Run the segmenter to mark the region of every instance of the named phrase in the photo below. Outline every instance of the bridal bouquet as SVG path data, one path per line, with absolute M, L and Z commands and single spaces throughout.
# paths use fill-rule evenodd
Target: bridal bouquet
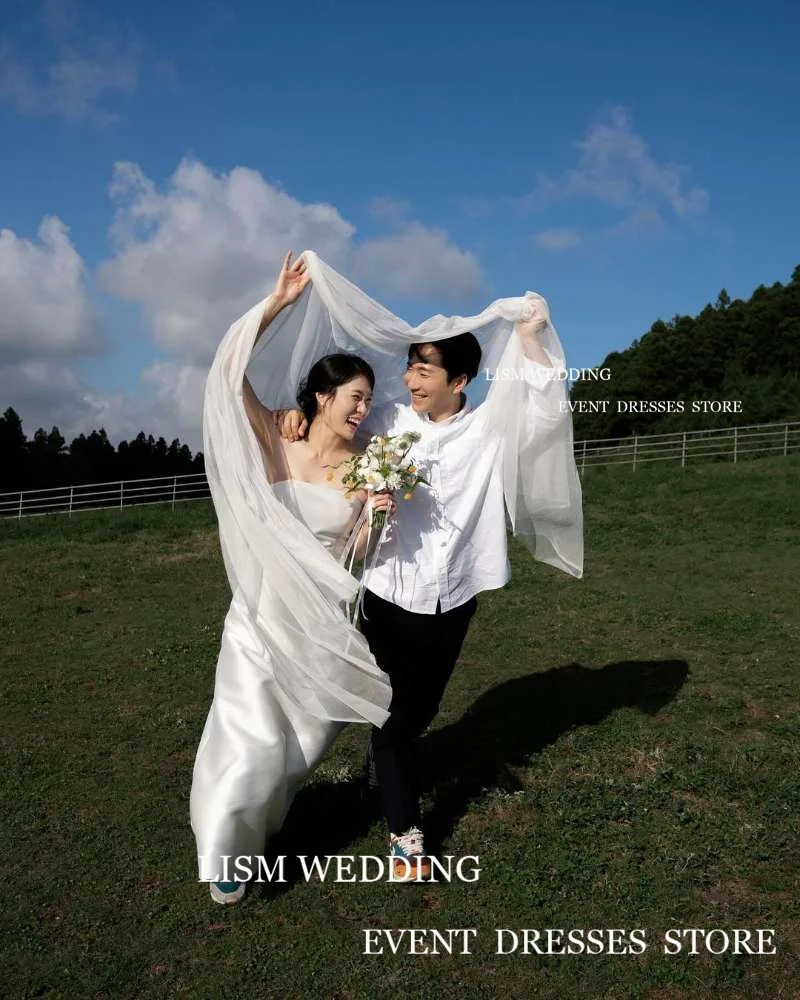
M 361 489 L 374 492 L 402 490 L 404 499 L 410 499 L 418 484 L 427 482 L 418 472 L 408 454 L 411 447 L 421 436 L 415 432 L 408 432 L 402 435 L 388 436 L 373 435 L 362 454 L 355 455 L 345 463 L 349 467 L 341 480 L 350 492 Z M 374 518 L 371 522 L 380 530 L 384 526 L 386 516 L 384 511 L 370 512 Z

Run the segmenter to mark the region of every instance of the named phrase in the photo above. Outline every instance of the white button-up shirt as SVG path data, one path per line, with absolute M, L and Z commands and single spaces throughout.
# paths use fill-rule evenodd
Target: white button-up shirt
M 416 430 L 421 436 L 408 453 L 428 485 L 420 484 L 408 501 L 397 495 L 397 510 L 388 523 L 384 539 L 366 579 L 366 588 L 380 597 L 412 612 L 434 614 L 439 601 L 442 612 L 458 607 L 480 592 L 502 587 L 510 580 L 502 470 L 502 439 L 486 430 L 482 406 L 472 407 L 466 397 L 461 411 L 439 422 L 416 413 L 410 405 L 396 404 L 374 407 L 362 423 L 358 438 L 376 434 L 395 435 Z M 525 358 L 526 381 L 533 379 L 532 369 L 543 367 Z

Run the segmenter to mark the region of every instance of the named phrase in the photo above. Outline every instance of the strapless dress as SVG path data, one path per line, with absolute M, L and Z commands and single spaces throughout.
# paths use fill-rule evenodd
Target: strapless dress
M 240 592 L 235 593 L 225 620 L 215 679 L 214 695 L 197 752 L 190 798 L 190 819 L 196 839 L 200 880 L 214 881 L 245 881 L 242 868 L 232 869 L 237 858 L 251 858 L 254 873 L 268 838 L 279 830 L 299 786 L 324 755 L 346 723 L 316 719 L 301 710 L 276 684 L 268 653 L 259 638 Z M 272 485 L 276 496 L 334 554 L 339 555 L 363 504 L 333 488 L 297 480 L 285 480 Z
M 290 479 L 277 482 L 271 488 L 286 507 L 313 532 L 319 541 L 335 555 L 339 555 L 362 506 L 361 501 L 357 497 L 348 498 L 339 490 L 319 484 Z

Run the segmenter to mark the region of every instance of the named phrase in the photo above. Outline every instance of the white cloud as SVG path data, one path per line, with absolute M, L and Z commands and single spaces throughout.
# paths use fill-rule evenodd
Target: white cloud
M 389 293 L 402 297 L 433 297 L 449 301 L 470 296 L 481 288 L 481 274 L 479 262 L 475 256 L 454 246 L 444 230 L 412 222 L 404 224 L 400 230 L 386 237 L 365 242 L 354 249 L 353 256 L 354 277 L 356 281 L 374 285 Z
M 434 295 L 447 299 L 474 291 L 480 285 L 480 268 L 474 256 L 455 247 L 443 230 L 403 221 L 388 236 L 355 244 L 355 228 L 330 204 L 300 202 L 266 181 L 258 172 L 241 166 L 218 176 L 197 160 L 182 161 L 162 193 L 135 163 L 117 163 L 110 191 L 119 205 L 111 231 L 117 254 L 100 268 L 101 280 L 114 295 L 142 304 L 158 344 L 181 361 L 208 364 L 225 329 L 244 309 L 266 293 L 287 249 L 314 249 L 323 259 L 378 291 L 407 297 Z M 378 209 L 388 211 L 396 222 L 400 203 L 381 198 Z
M 143 381 L 152 387 L 154 393 L 148 408 L 150 425 L 169 429 L 168 441 L 177 436 L 194 451 L 202 450 L 202 414 L 205 385 L 209 367 L 165 361 L 161 361 L 150 366 L 142 375 Z M 157 433 L 167 436 L 164 430 Z
M 135 397 L 126 393 L 103 393 L 79 378 L 68 364 L 52 361 L 30 361 L 0 365 L 0 413 L 10 406 L 20 415 L 26 436 L 31 439 L 37 429 L 57 426 L 68 444 L 77 435 L 104 428 L 114 446 L 122 439 L 132 439 L 141 431 L 170 441 L 177 437 L 194 451 L 202 450 L 202 405 L 207 369 L 162 362 L 152 365 L 142 373 L 142 381 L 151 391 Z
M 91 120 L 101 125 L 114 121 L 117 116 L 101 105 L 109 93 L 130 94 L 136 89 L 144 46 L 139 41 L 113 27 L 92 30 L 77 5 L 58 0 L 48 0 L 36 24 L 46 56 L 45 60 L 25 54 L 21 43 L 6 40 L 0 49 L 0 96 L 22 114 L 59 116 L 71 121 Z
M 98 270 L 106 290 L 141 307 L 153 340 L 168 356 L 143 370 L 141 398 L 99 392 L 86 385 L 65 362 L 96 347 L 97 327 L 83 285 L 83 263 L 60 220 L 45 220 L 36 245 L 7 232 L 0 237 L 0 279 L 6 314 L 0 333 L 0 352 L 5 351 L 6 366 L 0 370 L 0 399 L 20 412 L 27 432 L 57 424 L 67 438 L 103 425 L 113 442 L 143 431 L 185 441 L 194 450 L 202 448 L 201 423 L 203 391 L 208 368 L 219 342 L 232 321 L 268 291 L 286 250 L 314 249 L 333 266 L 374 290 L 409 297 L 432 295 L 444 300 L 476 290 L 481 278 L 477 259 L 453 245 L 445 231 L 401 219 L 408 206 L 385 198 L 376 206 L 394 231 L 381 238 L 355 243 L 355 228 L 330 204 L 301 202 L 268 182 L 256 171 L 242 167 L 218 175 L 196 160 L 185 160 L 161 189 L 135 163 L 116 164 L 110 189 L 116 208 L 111 230 L 114 253 Z
M 533 239 L 537 246 L 546 250 L 561 251 L 579 246 L 582 242 L 581 236 L 576 230 L 567 228 L 550 228 L 535 233 Z
M 287 249 L 313 249 L 330 264 L 375 291 L 410 297 L 432 295 L 444 299 L 471 293 L 481 284 L 480 268 L 474 256 L 455 247 L 444 231 L 402 219 L 411 206 L 388 197 L 375 200 L 370 209 L 396 230 L 384 237 L 356 244 L 354 227 L 330 204 L 301 202 L 266 181 L 257 171 L 238 166 L 226 174 L 216 174 L 197 160 L 184 160 L 161 191 L 133 162 L 116 164 L 110 192 L 118 207 L 111 230 L 115 253 L 98 272 L 105 287 L 119 297 L 141 304 L 156 343 L 171 356 L 147 368 L 142 377 L 153 393 L 150 412 L 153 421 L 196 448 L 201 448 L 202 397 L 208 366 L 229 324 L 268 291 Z
M 187 160 L 181 163 L 163 193 L 132 163 L 116 164 L 110 193 L 119 205 L 111 231 L 117 254 L 100 268 L 101 281 L 113 294 L 142 305 L 158 345 L 185 361 L 209 363 L 226 328 L 249 306 L 267 293 L 288 247 L 298 252 L 312 247 L 325 259 L 341 264 L 355 229 L 330 204 L 303 204 L 268 183 L 256 171 L 240 166 L 219 177 L 198 161 Z
M 665 231 L 665 223 L 660 213 L 650 206 L 641 206 L 630 213 L 619 223 L 606 230 L 604 234 L 606 237 L 659 235 Z
M 11 406 L 21 416 L 26 436 L 30 439 L 40 426 L 47 430 L 56 425 L 68 443 L 74 436 L 104 426 L 111 436 L 112 432 L 119 437 L 132 433 L 133 423 L 128 414 L 129 404 L 122 395 L 104 395 L 82 383 L 68 364 L 52 360 L 30 360 L 0 365 L 0 387 L 1 411 Z
M 43 357 L 74 357 L 98 351 L 101 344 L 99 321 L 90 304 L 84 281 L 84 263 L 71 243 L 67 227 L 58 218 L 48 217 L 41 222 L 37 241 L 21 238 L 9 229 L 0 230 L 0 362 Z
M 647 214 L 651 217 L 661 209 L 668 210 L 680 219 L 702 214 L 707 207 L 708 195 L 704 189 L 689 182 L 689 167 L 671 162 L 659 162 L 651 152 L 645 140 L 633 131 L 629 117 L 622 107 L 614 107 L 607 120 L 594 123 L 578 144 L 579 156 L 577 165 L 555 179 L 540 174 L 537 190 L 525 200 L 529 207 L 539 207 L 560 200 L 585 199 L 602 203 L 640 218 Z
M 387 196 L 373 198 L 369 205 L 369 210 L 373 218 L 393 224 L 401 223 L 406 220 L 412 206 L 408 201 Z
M 84 262 L 70 241 L 67 227 L 57 217 L 43 219 L 36 240 L 26 239 L 7 229 L 0 232 L 0 412 L 12 406 L 23 420 L 24 431 L 30 439 L 40 426 L 48 430 L 56 424 L 68 441 L 78 433 L 105 426 L 108 431 L 123 436 L 130 433 L 136 415 L 130 401 L 119 395 L 104 394 L 83 383 L 70 365 L 78 358 L 97 353 L 102 347 L 101 324 L 87 294 Z
M 0 412 L 11 406 L 21 416 L 26 435 L 31 439 L 36 429 L 57 426 L 68 442 L 79 433 L 104 427 L 113 441 L 132 436 L 144 429 L 160 434 L 169 428 L 172 412 L 162 411 L 166 422 L 162 425 L 148 400 L 134 399 L 122 393 L 105 393 L 85 383 L 71 366 L 77 359 L 99 352 L 103 343 L 100 317 L 92 306 L 85 284 L 86 273 L 83 260 L 71 242 L 67 227 L 56 217 L 43 219 L 36 240 L 26 239 L 7 229 L 0 233 Z

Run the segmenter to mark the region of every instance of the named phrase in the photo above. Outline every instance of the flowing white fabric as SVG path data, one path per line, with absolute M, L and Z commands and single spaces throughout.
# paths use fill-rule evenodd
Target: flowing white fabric
M 255 866 L 268 837 L 279 830 L 299 786 L 327 751 L 345 723 L 314 718 L 295 704 L 276 682 L 272 660 L 240 590 L 236 590 L 226 618 L 215 680 L 214 698 L 208 714 L 195 761 L 190 799 L 190 815 L 197 846 L 199 879 L 210 881 L 232 881 L 235 858 L 253 859 L 244 863 Z M 333 555 L 340 553 L 360 503 L 331 488 L 299 481 L 285 481 L 274 485 L 275 494 Z M 226 872 L 225 856 L 231 859 Z
M 255 355 L 253 351 L 265 305 L 263 300 L 233 324 L 220 345 L 208 376 L 204 406 L 204 447 L 206 472 L 218 518 L 222 553 L 233 596 L 222 639 L 213 701 L 198 751 L 191 795 L 191 821 L 197 839 L 201 878 L 221 878 L 220 857 L 260 854 L 266 836 L 280 827 L 298 783 L 318 761 L 347 720 L 384 724 L 392 695 L 386 675 L 377 667 L 365 640 L 347 617 L 347 607 L 358 592 L 358 583 L 340 562 L 347 552 L 343 532 L 358 512 L 335 490 L 306 483 L 270 483 L 265 458 L 244 408 L 244 373 L 269 409 L 296 405 L 296 388 L 318 358 L 337 351 L 357 353 L 370 362 L 376 373 L 375 403 L 408 400 L 402 374 L 409 343 L 435 341 L 471 330 L 482 344 L 484 368 L 521 372 L 528 365 L 513 323 L 537 312 L 547 317 L 546 301 L 534 293 L 495 301 L 475 317 L 434 317 L 412 328 L 307 250 L 305 257 L 311 281 L 299 300 L 271 322 Z M 486 432 L 501 437 L 504 493 L 511 524 L 539 559 L 578 577 L 582 572 L 581 493 L 572 451 L 572 430 L 563 381 L 545 377 L 535 389 L 524 378 L 494 378 L 483 407 Z M 557 371 L 565 363 L 561 345 L 549 319 L 542 341 Z
M 315 359 L 338 350 L 359 354 L 371 364 L 376 374 L 375 404 L 409 401 L 402 377 L 409 344 L 435 341 L 471 331 L 482 345 L 482 371 L 490 371 L 491 383 L 484 403 L 487 432 L 502 437 L 504 495 L 511 526 L 537 559 L 580 579 L 583 569 L 583 535 L 581 489 L 573 454 L 572 420 L 567 405 L 566 381 L 555 376 L 566 367 L 563 348 L 550 319 L 548 305 L 542 296 L 528 290 L 523 297 L 497 299 L 477 315 L 468 317 L 435 315 L 415 327 L 400 319 L 320 259 L 312 250 L 303 254 L 312 281 L 298 301 L 270 323 L 266 342 L 256 350 L 249 377 L 260 398 L 271 408 L 296 406 L 295 390 Z M 548 320 L 540 340 L 554 367 L 549 369 L 526 360 L 522 340 L 514 332 L 515 322 L 536 315 Z M 534 372 L 537 386 L 533 391 L 521 374 L 526 367 Z M 261 317 L 264 302 L 255 307 L 251 315 Z
M 204 447 L 206 471 L 218 519 L 222 553 L 232 592 L 240 594 L 271 663 L 276 683 L 297 707 L 321 720 L 385 722 L 391 694 L 387 676 L 377 667 L 363 636 L 349 622 L 345 608 L 358 591 L 357 581 L 280 499 L 265 474 L 265 459 L 244 408 L 243 389 L 245 371 L 261 399 L 271 408 L 296 405 L 297 387 L 317 359 L 336 350 L 359 353 L 376 369 L 375 403 L 408 400 L 402 376 L 408 345 L 472 331 L 482 344 L 484 368 L 519 373 L 528 363 L 513 324 L 538 312 L 548 320 L 540 338 L 555 367 L 534 366 L 540 375 L 564 367 L 564 354 L 542 297 L 530 291 L 520 298 L 497 299 L 475 317 L 434 316 L 415 328 L 394 315 L 309 251 L 304 254 L 311 281 L 297 302 L 281 311 L 265 331 L 257 352 L 253 352 L 266 301 L 261 302 L 232 325 L 219 347 L 208 377 L 204 405 Z M 582 572 L 581 492 L 573 455 L 571 417 L 562 405 L 566 397 L 564 381 L 544 377 L 536 389 L 521 378 L 494 378 L 483 406 L 486 432 L 501 436 L 505 501 L 513 529 L 529 545 L 536 558 L 578 577 Z
M 388 678 L 376 665 L 363 636 L 349 623 L 345 608 L 357 591 L 357 582 L 301 519 L 281 500 L 265 474 L 264 459 L 243 404 L 243 379 L 263 312 L 263 302 L 231 326 L 219 348 L 208 377 L 204 409 L 204 441 L 206 472 L 218 519 L 222 553 L 232 592 L 242 597 L 270 663 L 277 684 L 297 706 L 319 720 L 368 721 L 380 726 L 387 717 L 391 694 Z M 286 367 L 274 376 L 281 382 L 286 378 Z

